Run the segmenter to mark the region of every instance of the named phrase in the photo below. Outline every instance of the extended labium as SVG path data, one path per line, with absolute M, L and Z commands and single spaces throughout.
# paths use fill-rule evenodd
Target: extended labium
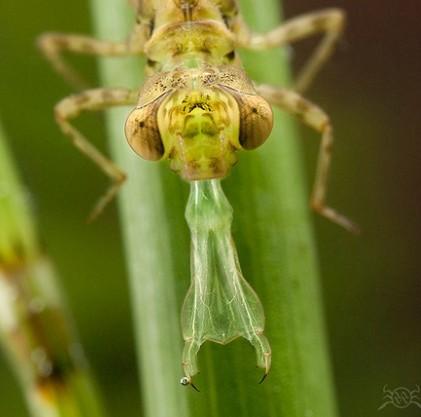
M 198 372 L 197 355 L 201 345 L 208 340 L 225 345 L 238 337 L 244 337 L 255 347 L 257 356 L 257 365 L 265 370 L 264 378 L 268 374 L 271 361 L 271 351 L 267 338 L 263 335 L 265 319 L 262 305 L 257 295 L 242 275 L 235 244 L 231 235 L 233 211 L 223 191 L 219 179 L 209 181 L 196 181 L 191 184 L 191 191 L 186 210 L 186 217 L 191 233 L 191 276 L 192 282 L 182 309 L 182 327 L 185 344 L 183 355 L 183 366 L 186 377 L 181 381 L 185 384 L 191 383 L 191 378 Z

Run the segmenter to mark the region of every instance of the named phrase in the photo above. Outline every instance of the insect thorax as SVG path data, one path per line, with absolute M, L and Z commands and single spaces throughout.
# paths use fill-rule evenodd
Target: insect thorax
M 153 20 L 151 34 L 144 48 L 145 53 L 148 58 L 148 66 L 149 72 L 170 70 L 182 64 L 192 67 L 196 67 L 203 61 L 209 64 L 218 65 L 235 63 L 235 45 L 233 35 L 228 26 L 228 22 L 217 6 L 211 1 L 207 7 L 197 5 L 192 10 L 190 19 L 186 19 L 180 7 L 173 1 L 167 1 L 169 7 L 157 10 Z

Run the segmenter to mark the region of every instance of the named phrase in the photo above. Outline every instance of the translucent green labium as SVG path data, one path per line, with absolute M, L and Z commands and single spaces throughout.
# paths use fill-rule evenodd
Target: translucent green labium
M 191 275 L 192 283 L 184 302 L 181 319 L 185 346 L 183 354 L 183 363 L 185 374 L 189 381 L 198 372 L 197 355 L 200 346 L 207 340 L 222 344 L 226 344 L 241 336 L 248 340 L 256 349 L 258 367 L 265 368 L 265 375 L 269 371 L 271 353 L 269 343 L 263 334 L 265 318 L 262 305 L 257 295 L 242 275 L 237 253 L 231 234 L 231 228 L 233 213 L 231 206 L 224 194 L 219 179 L 209 181 L 196 181 L 191 183 L 191 191 L 186 210 L 186 217 L 191 233 Z

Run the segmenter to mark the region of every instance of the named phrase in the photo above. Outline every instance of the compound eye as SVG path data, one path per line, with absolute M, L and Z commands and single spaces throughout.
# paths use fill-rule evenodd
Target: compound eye
M 143 107 L 134 109 L 127 118 L 125 126 L 125 134 L 128 142 L 131 147 L 138 155 L 147 160 L 154 161 L 160 160 L 164 154 L 164 148 L 158 126 L 157 119 L 157 114 L 160 103 L 160 99 Z
M 244 94 L 238 92 L 233 94 L 239 106 L 240 116 L 240 126 L 239 141 L 242 147 L 247 150 L 251 150 L 257 148 L 265 142 L 271 132 L 273 125 L 273 116 L 271 106 L 261 97 L 256 95 Z

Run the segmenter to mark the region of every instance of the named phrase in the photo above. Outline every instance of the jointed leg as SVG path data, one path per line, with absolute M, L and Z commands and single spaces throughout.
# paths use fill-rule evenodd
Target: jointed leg
M 41 35 L 37 40 L 37 44 L 43 54 L 57 72 L 64 77 L 64 79 L 77 89 L 81 89 L 86 88 L 86 83 L 73 68 L 68 65 L 62 56 L 63 52 L 70 52 L 80 54 L 104 56 L 123 56 L 139 54 L 143 53 L 143 45 L 145 41 L 144 32 L 144 23 L 139 23 L 135 28 L 130 38 L 127 42 L 113 42 L 97 40 L 91 37 L 76 34 L 46 33 Z
M 295 92 L 268 85 L 262 85 L 257 87 L 257 92 L 270 103 L 290 113 L 299 117 L 305 124 L 321 133 L 322 137 L 314 185 L 311 200 L 311 205 L 314 210 L 323 216 L 340 225 L 349 231 L 355 233 L 359 233 L 359 228 L 347 218 L 325 204 L 327 189 L 327 184 L 330 165 L 333 142 L 333 138 L 331 122 L 325 112 L 314 104 L 308 101 Z
M 260 50 L 286 45 L 309 37 L 320 33 L 324 34 L 324 37 L 307 63 L 300 72 L 297 78 L 293 89 L 302 93 L 309 86 L 320 69 L 332 53 L 338 40 L 343 32 L 345 21 L 345 15 L 343 11 L 339 9 L 327 9 L 316 12 L 300 16 L 287 21 L 268 33 L 264 34 L 256 34 L 250 33 L 249 29 L 243 23 L 239 32 L 239 38 L 240 46 L 251 49 Z
M 64 134 L 69 137 L 75 147 L 94 162 L 112 181 L 111 185 L 104 196 L 100 199 L 89 216 L 89 220 L 93 220 L 113 198 L 124 181 L 126 177 L 125 173 L 116 165 L 93 146 L 69 121 L 77 116 L 83 111 L 101 110 L 114 106 L 134 104 L 137 102 L 137 96 L 138 92 L 125 89 L 93 89 L 62 99 L 55 107 L 55 114 L 56 120 Z

